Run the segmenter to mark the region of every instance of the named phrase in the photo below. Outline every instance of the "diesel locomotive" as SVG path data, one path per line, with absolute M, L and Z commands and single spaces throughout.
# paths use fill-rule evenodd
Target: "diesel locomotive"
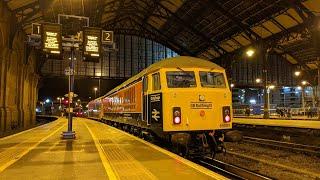
M 197 147 L 207 149 L 214 152 L 218 149 L 215 140 L 211 141 L 215 132 L 232 128 L 231 92 L 227 80 L 226 74 L 224 69 L 216 64 L 209 61 L 197 58 L 185 56 L 178 56 L 180 57 L 169 58 L 153 64 L 101 97 L 100 97 L 88 103 L 88 116 L 118 127 L 135 134 L 141 135 L 150 139 L 155 138 L 159 138 L 164 139 L 182 147 L 186 153 L 191 147 L 199 146 Z

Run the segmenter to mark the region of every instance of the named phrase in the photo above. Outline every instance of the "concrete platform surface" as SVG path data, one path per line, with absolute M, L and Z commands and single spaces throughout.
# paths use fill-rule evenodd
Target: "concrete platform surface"
M 222 176 L 154 145 L 117 129 L 95 121 L 82 118 L 75 118 L 73 123 L 76 136 L 76 140 L 65 140 L 61 139 L 61 132 L 67 129 L 67 120 L 64 118 L 59 118 L 58 120 L 17 134 L 0 139 L 0 179 L 95 179 L 198 179 L 227 179 Z
M 233 123 L 241 124 L 258 125 L 273 126 L 288 127 L 299 128 L 316 129 L 320 129 L 320 121 L 316 120 L 297 120 L 279 119 L 273 119 L 249 118 L 242 118 L 236 117 L 238 118 L 233 118 Z

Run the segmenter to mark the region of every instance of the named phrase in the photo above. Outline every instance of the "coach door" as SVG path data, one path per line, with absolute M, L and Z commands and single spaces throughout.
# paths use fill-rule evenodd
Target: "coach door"
M 150 126 L 150 118 L 148 118 L 149 116 L 149 108 L 148 93 L 148 76 L 144 76 L 143 79 L 143 121 L 146 121 L 148 126 L 149 124 Z

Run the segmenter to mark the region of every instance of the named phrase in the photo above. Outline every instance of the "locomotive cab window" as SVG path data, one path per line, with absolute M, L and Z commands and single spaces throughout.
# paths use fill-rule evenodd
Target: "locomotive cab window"
M 152 86 L 153 84 L 152 88 L 153 92 L 155 90 L 160 90 L 161 88 L 160 78 L 160 74 L 158 73 L 156 73 L 152 75 Z
M 168 71 L 167 73 L 166 71 L 166 76 L 168 88 L 185 88 L 196 87 L 195 75 L 193 71 Z
M 148 78 L 146 75 L 143 79 L 143 91 L 146 92 L 147 92 L 148 88 Z
M 226 86 L 225 80 L 224 78 L 224 74 L 219 72 L 205 72 L 201 71 L 199 72 L 201 84 L 202 87 L 220 88 L 225 88 Z

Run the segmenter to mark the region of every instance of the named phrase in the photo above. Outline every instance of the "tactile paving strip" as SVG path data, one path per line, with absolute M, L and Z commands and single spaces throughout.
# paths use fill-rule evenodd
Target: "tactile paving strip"
M 119 133 L 115 133 L 112 135 L 115 135 L 109 138 L 110 134 L 110 132 L 106 133 L 107 129 L 101 129 L 102 126 L 99 126 L 99 124 L 93 123 L 86 121 L 86 122 L 88 126 L 93 132 L 99 140 L 99 142 L 104 150 L 105 155 L 109 162 L 113 170 L 117 175 L 120 179 L 157 179 L 154 175 L 136 160 L 129 154 L 124 150 L 122 149 L 120 145 L 112 140 L 112 139 L 116 139 L 117 134 L 119 135 Z

